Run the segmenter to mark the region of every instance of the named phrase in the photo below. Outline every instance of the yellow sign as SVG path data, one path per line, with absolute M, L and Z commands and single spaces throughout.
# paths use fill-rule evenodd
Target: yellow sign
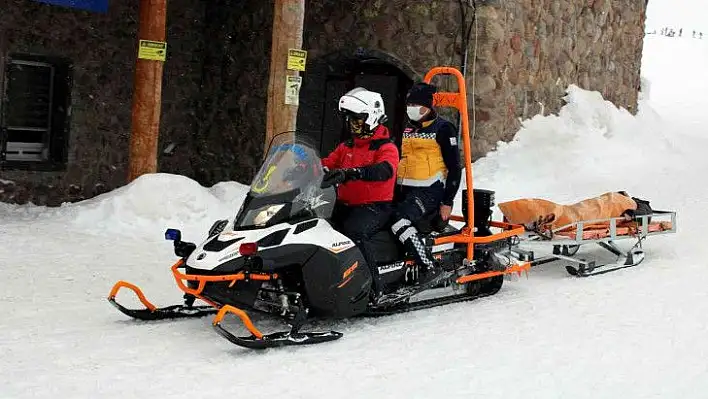
M 166 53 L 167 43 L 163 42 L 144 40 L 139 40 L 139 47 L 138 58 L 151 60 L 162 61 L 166 61 Z
M 299 98 L 300 90 L 302 83 L 302 77 L 298 76 L 286 76 L 285 99 L 285 105 L 299 105 Z
M 307 56 L 307 51 L 295 49 L 289 49 L 288 54 L 287 65 L 287 69 L 291 70 L 300 71 L 305 71 L 306 62 Z

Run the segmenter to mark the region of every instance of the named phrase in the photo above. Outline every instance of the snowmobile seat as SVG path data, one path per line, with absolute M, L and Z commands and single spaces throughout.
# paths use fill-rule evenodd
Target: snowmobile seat
M 389 229 L 384 229 L 377 232 L 369 239 L 367 244 L 371 249 L 376 259 L 376 262 L 380 264 L 385 263 L 389 263 L 397 261 L 401 256 L 401 249 L 396 238 Z

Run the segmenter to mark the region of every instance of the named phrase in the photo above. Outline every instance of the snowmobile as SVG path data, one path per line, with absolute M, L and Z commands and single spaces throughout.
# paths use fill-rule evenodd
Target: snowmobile
M 343 335 L 337 331 L 301 332 L 302 327 L 311 319 L 337 319 L 361 316 L 381 316 L 469 300 L 496 294 L 501 288 L 507 274 L 527 272 L 531 265 L 508 256 L 514 238 L 524 231 L 524 227 L 491 220 L 494 191 L 472 189 L 471 162 L 465 87 L 458 69 L 442 67 L 431 70 L 425 78 L 428 83 L 436 74 L 451 74 L 457 76 L 460 93 L 436 93 L 436 105 L 457 107 L 462 115 L 467 187 L 463 192 L 463 216 L 453 215 L 452 220 L 460 226 L 442 222 L 436 213 L 430 214 L 417 224 L 418 230 L 426 235 L 426 244 L 445 270 L 445 279 L 428 286 L 418 284 L 418 266 L 388 228 L 377 232 L 369 243 L 377 261 L 375 268 L 370 268 L 357 244 L 334 228 L 330 220 L 337 199 L 336 188 L 323 183 L 324 173 L 318 150 L 296 131 L 278 134 L 272 141 L 263 164 L 253 180 L 246 197 L 234 219 L 215 221 L 203 242 L 198 244 L 183 241 L 179 229 L 166 229 L 165 238 L 173 242 L 174 253 L 180 259 L 171 267 L 176 283 L 184 295 L 184 304 L 159 308 L 148 301 L 138 287 L 125 281 L 116 282 L 108 297 L 111 304 L 130 317 L 146 320 L 198 317 L 214 314 L 213 327 L 221 336 L 241 347 L 257 349 L 288 345 L 314 344 L 339 339 Z M 290 326 L 287 331 L 265 334 L 255 327 L 247 311 L 277 316 Z M 135 292 L 146 309 L 128 309 L 115 300 L 120 288 L 127 288 Z M 251 335 L 238 337 L 221 323 L 227 314 L 237 315 Z M 375 297 L 370 294 L 375 277 L 384 289 L 383 295 Z M 196 299 L 205 302 L 207 306 L 195 306 Z

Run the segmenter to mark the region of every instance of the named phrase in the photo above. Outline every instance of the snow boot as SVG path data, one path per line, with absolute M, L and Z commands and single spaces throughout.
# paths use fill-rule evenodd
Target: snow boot
M 418 286 L 423 287 L 432 287 L 443 281 L 447 274 L 440 264 L 436 261 L 433 261 L 433 266 L 427 266 L 423 265 L 423 269 L 420 274 L 417 283 Z

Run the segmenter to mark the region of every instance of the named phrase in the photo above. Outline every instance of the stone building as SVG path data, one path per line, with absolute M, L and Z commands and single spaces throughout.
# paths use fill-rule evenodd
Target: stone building
M 303 49 L 309 52 L 300 98 L 298 128 L 318 141 L 322 152 L 330 151 L 342 137 L 341 124 L 336 114 L 337 97 L 359 84 L 383 93 L 393 133 L 400 132 L 404 122 L 404 99 L 407 89 L 435 65 L 454 66 L 466 71 L 471 115 L 475 128 L 473 148 L 476 159 L 492 149 L 497 141 L 512 139 L 523 118 L 558 112 L 568 84 L 599 91 L 610 101 L 635 113 L 637 105 L 646 2 L 641 0 L 429 0 L 307 0 Z M 0 0 L 0 70 L 2 159 L 0 165 L 0 201 L 56 205 L 93 196 L 126 183 L 134 65 L 136 56 L 138 7 L 134 1 L 111 0 L 108 13 L 94 13 L 23 0 Z M 263 155 L 273 2 L 262 0 L 170 0 L 167 21 L 168 56 L 164 72 L 159 171 L 189 176 L 207 186 L 226 179 L 249 183 Z M 453 81 L 434 81 L 454 90 Z

